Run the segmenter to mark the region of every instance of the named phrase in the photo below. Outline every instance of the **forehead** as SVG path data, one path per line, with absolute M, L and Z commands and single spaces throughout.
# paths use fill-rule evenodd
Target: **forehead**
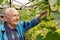
M 5 10 L 5 14 L 11 15 L 16 14 L 16 15 L 19 14 L 17 10 L 13 8 L 8 8 Z
M 13 9 L 10 9 L 9 12 L 10 15 L 17 14 L 19 14 L 17 10 Z

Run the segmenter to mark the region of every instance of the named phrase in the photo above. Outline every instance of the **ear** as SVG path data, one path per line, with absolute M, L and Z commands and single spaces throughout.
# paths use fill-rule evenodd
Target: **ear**
M 7 22 L 7 16 L 5 15 L 3 17 L 5 22 L 6 20 Z

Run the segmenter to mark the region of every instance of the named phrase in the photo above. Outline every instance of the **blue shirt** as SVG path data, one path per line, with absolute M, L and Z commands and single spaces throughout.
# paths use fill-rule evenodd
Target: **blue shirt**
M 37 25 L 39 22 L 37 19 L 38 18 L 33 18 L 31 21 L 27 22 L 19 21 L 18 25 L 16 27 L 17 32 L 18 30 L 18 34 L 20 38 L 20 40 L 24 40 L 24 33 L 29 29 Z M 6 33 L 5 26 L 4 28 L 4 24 L 3 22 L 0 26 L 0 40 L 8 40 Z M 10 32 L 9 31 L 9 33 L 10 33 Z
M 4 25 L 5 27 L 6 33 L 8 40 L 20 40 L 20 38 L 18 34 L 18 31 L 15 29 L 8 28 L 10 27 L 5 23 Z

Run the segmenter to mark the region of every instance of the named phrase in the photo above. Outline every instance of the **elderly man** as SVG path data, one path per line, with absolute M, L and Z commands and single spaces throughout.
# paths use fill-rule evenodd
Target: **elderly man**
M 39 23 L 40 19 L 42 16 L 43 15 L 45 15 L 43 14 L 47 12 L 48 11 L 43 12 L 36 17 L 34 18 L 29 22 L 27 22 L 19 21 L 19 14 L 15 8 L 7 8 L 5 11 L 4 16 L 3 14 L 4 19 L 4 23 L 1 25 L 0 26 L 0 40 L 24 40 L 24 32 L 31 28 L 35 26 Z

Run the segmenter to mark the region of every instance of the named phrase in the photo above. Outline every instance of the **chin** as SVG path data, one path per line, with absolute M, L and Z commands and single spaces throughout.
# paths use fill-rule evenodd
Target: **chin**
M 18 25 L 18 23 L 15 23 L 15 25 Z
M 18 25 L 18 22 L 13 22 L 14 25 Z

